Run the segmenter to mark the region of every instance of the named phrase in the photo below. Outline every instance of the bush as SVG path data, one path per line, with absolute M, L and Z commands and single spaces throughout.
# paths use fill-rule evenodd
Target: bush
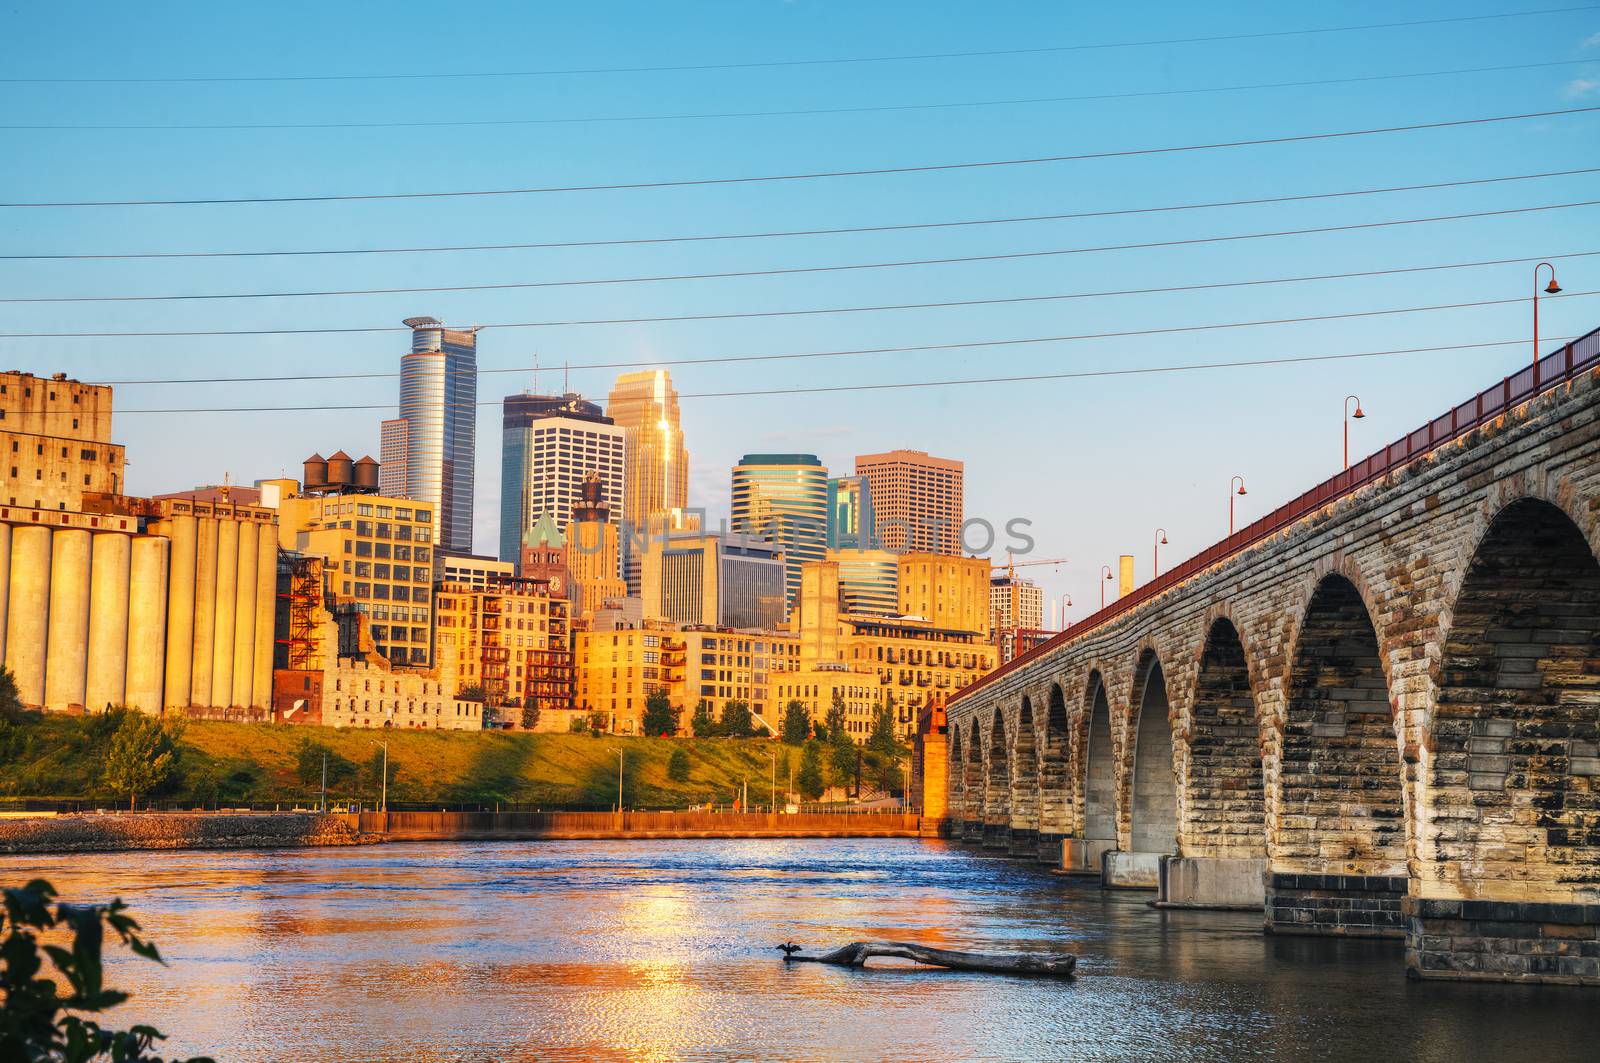
M 690 772 L 690 764 L 688 756 L 683 746 L 676 746 L 669 759 L 667 767 L 667 775 L 670 780 L 681 783 L 687 780 Z
M 163 963 L 155 946 L 138 935 L 139 928 L 119 899 L 106 906 L 79 906 L 56 903 L 54 887 L 44 880 L 33 880 L 19 889 L 4 889 L 0 923 L 0 1059 L 76 1063 L 107 1057 L 119 1063 L 161 1063 L 161 1059 L 146 1052 L 165 1036 L 150 1026 L 136 1025 L 125 1031 L 109 1030 L 82 1015 L 103 1012 L 124 1002 L 128 994 L 104 987 L 102 945 L 107 927 L 137 955 Z M 39 936 L 57 929 L 71 933 L 71 948 L 40 944 Z M 63 994 L 57 979 L 39 977 L 47 955 L 70 992 Z M 188 1063 L 213 1063 L 206 1057 L 197 1057 Z
M 698 702 L 691 719 L 691 732 L 696 737 L 714 737 L 724 733 L 722 726 L 712 716 L 710 705 L 707 700 L 702 699 Z
M 536 729 L 541 715 L 541 709 L 536 700 L 530 698 L 521 710 L 521 725 L 523 729 L 531 731 Z

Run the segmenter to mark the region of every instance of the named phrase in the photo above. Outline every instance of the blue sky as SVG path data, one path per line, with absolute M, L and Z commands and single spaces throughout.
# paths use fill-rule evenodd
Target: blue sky
M 0 125 L 88 125 L 492 121 L 874 107 L 1175 90 L 1539 63 L 1569 65 L 1351 84 L 1068 102 L 774 117 L 323 130 L 9 130 L 0 199 L 36 201 L 360 193 L 665 180 L 1071 154 L 1395 125 L 1600 105 L 1600 8 L 1521 18 L 1262 39 L 902 62 L 500 78 L 146 84 L 0 84 Z M 1168 530 L 1163 566 L 1201 550 L 1226 532 L 1228 478 L 1244 475 L 1243 523 L 1337 471 L 1342 397 L 1359 393 L 1369 416 L 1355 426 L 1353 452 L 1376 449 L 1528 360 L 1524 345 L 1345 362 L 958 388 L 683 400 L 695 504 L 725 513 L 729 467 L 746 451 L 809 450 L 846 472 L 855 454 L 905 446 L 965 460 L 969 516 L 1032 519 L 1040 556 L 1070 558 L 1060 571 L 1031 570 L 1053 595 L 1071 591 L 1078 616 L 1098 605 L 1098 566 L 1130 552 L 1147 580 L 1154 528 Z M 715 4 L 9 5 L 7 78 L 82 78 L 411 73 L 680 65 L 1021 48 L 1217 35 L 1530 10 L 1538 3 L 1129 5 L 752 2 Z M 446 200 L 189 207 L 0 210 L 0 254 L 548 242 L 859 226 L 1146 207 L 1600 167 L 1600 114 L 1347 139 L 1033 166 L 781 183 Z M 1150 288 L 1600 251 L 1600 208 L 1585 207 L 1361 231 L 953 265 L 706 281 L 338 298 L 0 305 L 0 332 L 388 326 L 422 313 L 456 324 L 751 312 Z M 1600 173 L 1501 184 L 1285 204 L 1012 225 L 743 241 L 418 255 L 126 261 L 0 261 L 0 291 L 11 298 L 430 286 L 766 269 L 1173 240 L 1600 200 Z M 485 330 L 479 362 L 491 369 L 867 348 L 1160 328 L 1525 297 L 1529 263 L 1376 278 L 946 309 L 737 320 Z M 1529 306 L 1517 303 L 1447 311 L 1068 343 L 673 368 L 683 393 L 1112 369 L 1528 339 Z M 377 451 L 379 412 L 141 415 L 117 415 L 136 493 L 291 473 L 311 450 Z M 0 364 L 91 379 L 395 370 L 403 332 L 218 338 L 0 339 Z M 394 380 L 348 382 L 118 387 L 118 409 L 394 402 Z M 1545 336 L 1584 333 L 1600 319 L 1599 256 L 1557 262 L 1569 298 L 1542 304 Z M 499 410 L 480 411 L 476 542 L 486 552 L 498 538 Z M 479 397 L 492 400 L 533 383 L 524 372 L 484 375 Z M 602 399 L 616 370 L 572 370 L 572 388 Z

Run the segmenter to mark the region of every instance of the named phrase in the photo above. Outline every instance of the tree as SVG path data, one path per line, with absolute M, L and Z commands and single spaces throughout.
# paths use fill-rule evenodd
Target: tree
M 523 729 L 531 731 L 536 729 L 541 715 L 540 705 L 536 699 L 530 697 L 522 707 L 521 712 L 521 725 Z
M 690 762 L 684 747 L 680 744 L 674 746 L 667 767 L 667 775 L 670 780 L 681 783 L 687 780 L 690 772 Z
M 811 720 L 803 704 L 797 700 L 791 700 L 785 708 L 782 726 L 782 741 L 791 745 L 803 745 L 809 737 L 811 730 Z
M 9 668 L 0 667 L 0 721 L 11 723 L 19 722 L 24 711 L 18 692 L 14 675 Z
M 697 704 L 691 720 L 691 730 L 695 737 L 712 737 L 722 733 L 721 725 L 712 716 L 710 703 L 702 697 Z
M 335 788 L 357 775 L 357 766 L 348 759 L 320 742 L 306 739 L 301 742 L 296 754 L 296 777 L 304 787 L 320 790 L 323 778 L 323 763 L 326 756 L 327 785 L 331 788 Z
M 107 928 L 137 955 L 163 963 L 156 947 L 139 936 L 139 926 L 119 899 L 106 906 L 80 906 L 55 903 L 56 891 L 47 881 L 37 879 L 18 889 L 4 889 L 0 914 L 0 1059 L 78 1063 L 106 1057 L 119 1063 L 161 1063 L 161 1059 L 146 1052 L 165 1036 L 151 1026 L 137 1025 L 125 1031 L 108 1029 L 82 1015 L 102 1012 L 126 1001 L 128 994 L 104 987 L 103 942 Z M 71 933 L 71 949 L 52 944 L 40 946 L 39 936 L 58 930 Z M 47 955 L 60 978 L 39 978 Z M 213 1063 L 201 1056 L 188 1063 Z
M 181 723 L 165 724 L 160 718 L 121 708 L 119 721 L 112 733 L 103 772 L 103 783 L 115 794 L 128 796 L 130 809 L 135 808 L 138 796 L 149 794 L 169 782 L 176 773 L 179 754 L 178 739 L 181 735 Z
M 752 737 L 756 732 L 749 704 L 745 701 L 736 699 L 726 703 L 722 713 L 722 729 L 724 733 L 734 737 Z
M 642 721 L 642 730 L 645 735 L 671 736 L 676 733 L 681 710 L 671 704 L 667 694 L 664 690 L 656 689 L 647 696 Z
M 892 757 L 898 755 L 899 745 L 895 730 L 895 715 L 891 704 L 884 704 L 875 715 L 873 728 L 868 741 L 868 748 L 878 753 Z
M 856 745 L 847 738 L 840 742 L 830 743 L 830 763 L 834 783 L 849 789 L 854 777 L 858 754 Z
M 457 700 L 476 702 L 482 704 L 487 702 L 487 692 L 481 684 L 473 684 L 461 688 L 456 695 Z
M 821 796 L 824 789 L 821 752 L 823 743 L 813 738 L 804 745 L 799 769 L 796 778 L 796 786 L 803 797 L 814 800 Z
M 846 729 L 846 708 L 842 693 L 836 687 L 832 694 L 832 700 L 826 716 L 827 739 L 831 742 L 837 744 L 848 740 Z

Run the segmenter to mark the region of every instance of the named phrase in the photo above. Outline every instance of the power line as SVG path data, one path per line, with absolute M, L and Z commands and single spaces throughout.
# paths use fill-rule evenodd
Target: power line
M 639 362 L 612 362 L 567 364 L 567 370 L 636 369 L 653 366 L 714 365 L 833 358 L 1023 346 L 1104 339 L 1192 333 L 1278 325 L 1391 316 L 1522 303 L 1530 301 L 1527 296 L 1500 299 L 1268 319 L 1102 332 L 837 350 L 662 359 Z M 250 376 L 228 378 L 106 381 L 92 382 L 120 386 L 147 384 L 299 382 L 351 378 L 332 374 L 316 375 Z M 529 366 L 477 369 L 477 375 L 529 372 Z M 1568 299 L 1588 297 L 1600 292 L 1566 292 L 1546 299 Z
M 1123 100 L 1329 86 L 1589 65 L 1600 59 L 1580 59 L 1303 80 L 1110 93 L 890 105 L 738 111 L 507 119 L 238 123 L 52 124 L 0 124 L 0 131 L 101 132 L 134 131 L 257 131 L 517 127 L 555 125 L 634 123 L 775 118 L 1023 106 Z
M 475 291 L 490 291 L 712 280 L 886 269 L 1024 259 L 1254 240 L 1423 224 L 1586 207 L 1600 204 L 1600 199 L 1428 217 L 1210 237 L 1073 248 L 907 260 L 708 273 L 572 279 L 547 281 L 372 289 L 311 290 L 287 292 L 207 293 L 144 295 L 25 297 L 0 297 L 0 304 L 37 304 L 243 300 L 337 297 Z
M 162 84 L 463 79 L 681 72 L 817 66 L 998 57 L 1266 39 L 1523 18 L 1597 10 L 1600 5 L 1578 6 L 1425 19 L 1233 34 L 967 51 L 670 65 L 509 70 L 486 72 L 423 72 L 383 74 L 257 75 L 70 78 L 3 78 L 0 83 L 17 84 Z
M 1538 262 L 1547 259 L 1559 261 L 1600 255 L 1600 251 L 1590 250 L 1555 255 L 1543 254 L 1511 258 L 1330 274 L 1306 275 L 1159 287 L 901 304 L 631 318 L 505 323 L 476 326 L 481 329 L 649 323 L 819 315 L 965 307 L 980 305 L 997 305 L 1169 293 L 1349 279 Z M 0 333 L 0 338 L 56 338 L 73 336 L 124 337 L 188 335 L 221 336 L 271 334 L 299 334 L 309 332 L 410 332 L 405 326 L 384 326 L 359 329 L 226 330 L 179 333 Z M 105 381 L 113 384 L 164 383 L 213 383 L 239 379 L 260 380 L 285 379 L 270 377 L 247 378 L 197 378 L 185 380 L 143 380 Z M 353 379 L 398 377 L 398 373 L 329 374 L 315 379 Z M 477 370 L 484 373 L 511 370 Z
M 1114 369 L 923 381 L 905 381 L 851 385 L 831 385 L 777 389 L 754 389 L 722 392 L 680 393 L 679 398 L 713 398 L 909 389 L 1136 375 L 1324 362 L 1491 348 L 1527 344 L 1527 337 L 1513 340 L 1388 350 L 1318 355 L 1305 355 L 1235 361 Z M 387 410 L 398 408 L 396 403 L 384 404 L 366 404 L 258 407 L 154 408 L 117 410 L 118 414 L 157 414 L 295 412 L 342 412 Z M 473 404 L 479 408 L 500 405 L 500 400 L 487 400 Z M 1554 342 L 1570 340 L 1571 336 L 1549 337 Z
M 982 169 L 1158 155 L 1318 141 L 1573 116 L 1600 111 L 1599 105 L 1582 107 L 1329 132 L 1146 148 L 1008 159 L 761 175 L 492 189 L 399 193 L 361 193 L 326 195 L 270 196 L 131 200 L 57 201 L 0 201 L 0 208 L 69 208 L 270 204 L 433 199 L 676 188 L 768 183 Z
M 0 261 L 67 260 L 108 260 L 376 255 L 604 247 L 845 235 L 1061 221 L 1345 198 L 1415 191 L 1475 186 L 1600 173 L 1600 166 L 1520 175 L 1445 181 L 1330 192 L 1056 214 L 996 217 L 933 222 L 796 230 L 550 242 L 404 247 L 245 251 L 187 251 L 118 253 L 0 254 Z

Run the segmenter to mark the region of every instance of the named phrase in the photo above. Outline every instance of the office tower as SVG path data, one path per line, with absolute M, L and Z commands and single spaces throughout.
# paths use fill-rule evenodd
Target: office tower
M 1016 576 L 1012 573 L 1003 573 L 990 577 L 990 597 L 993 625 L 996 630 L 1017 629 L 1037 630 L 1043 627 L 1043 591 L 1034 581 Z
M 652 527 L 657 517 L 683 510 L 687 505 L 688 483 L 688 456 L 681 429 L 678 396 L 665 369 L 621 374 L 609 394 L 605 413 L 625 434 L 626 447 L 624 492 L 611 496 L 621 500 L 618 514 L 625 525 L 637 528 Z
M 801 564 L 808 561 L 821 561 L 825 555 L 828 523 L 828 471 L 814 454 L 748 454 L 732 469 L 731 512 L 733 530 L 765 540 L 782 548 L 785 558 L 787 595 L 792 602 L 799 589 Z
M 895 551 L 913 551 L 961 555 L 960 529 L 964 518 L 963 462 L 935 457 L 921 451 L 897 450 L 856 457 L 856 473 L 866 478 L 875 520 L 878 547 Z
M 827 545 L 829 549 L 871 550 L 876 548 L 874 514 L 869 486 L 864 475 L 830 478 L 828 484 L 828 532 Z
M 558 396 L 525 394 L 508 396 L 503 403 L 502 475 L 499 558 L 520 563 L 524 536 L 541 516 L 548 516 L 558 530 L 570 523 L 586 478 L 593 471 L 602 481 L 607 499 L 624 500 L 625 434 L 596 404 L 571 393 Z
M 618 574 L 620 570 L 618 528 L 610 518 L 610 510 L 604 496 L 604 484 L 596 472 L 590 471 L 580 489 L 581 496 L 565 534 L 567 567 L 570 573 L 569 596 L 573 601 L 573 618 L 590 618 L 608 602 L 623 598 L 628 593 L 625 584 Z
M 399 418 L 383 422 L 380 430 L 382 478 L 378 490 L 386 496 L 427 503 L 433 512 L 435 542 L 442 548 L 464 553 L 472 550 L 476 415 L 476 328 L 450 329 L 432 317 L 413 317 L 403 322 L 412 329 L 412 350 L 401 359 Z
M 842 607 L 847 613 L 891 616 L 899 614 L 899 555 L 883 550 L 829 549 L 826 560 L 837 564 L 839 587 Z
M 765 541 L 737 534 L 678 532 L 652 537 L 642 558 L 641 577 L 644 615 L 648 619 L 660 619 L 682 624 L 731 628 L 772 630 L 780 626 L 785 617 L 786 567 L 780 547 Z

